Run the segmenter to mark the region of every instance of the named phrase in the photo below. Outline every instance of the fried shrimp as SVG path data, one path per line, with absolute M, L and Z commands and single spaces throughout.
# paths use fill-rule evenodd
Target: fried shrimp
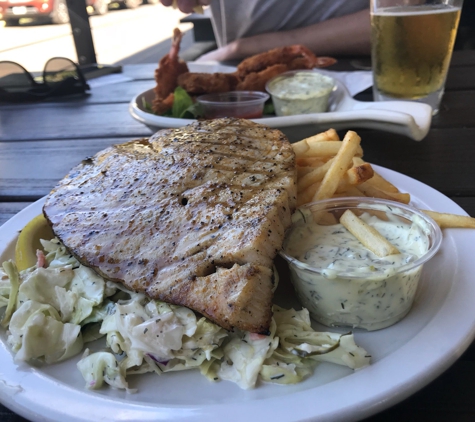
M 337 62 L 332 58 L 317 57 L 313 52 L 303 45 L 290 45 L 292 46 L 279 47 L 263 53 L 255 55 L 243 60 L 237 67 L 237 73 L 240 78 L 245 78 L 248 74 L 259 72 L 269 67 L 279 64 L 286 65 L 286 70 L 309 69 L 316 67 L 325 67 Z
M 335 63 L 335 59 L 328 57 L 318 57 L 307 48 L 301 45 L 293 45 L 270 50 L 270 51 L 252 56 L 244 60 L 238 65 L 236 74 L 239 76 L 240 81 L 237 86 L 237 90 L 246 90 L 265 91 L 265 86 L 268 81 L 279 74 L 292 70 L 307 69 L 311 69 L 317 67 L 325 67 Z
M 188 72 L 181 74 L 178 78 L 178 85 L 185 89 L 190 95 L 198 95 L 208 93 L 219 93 L 233 91 L 238 83 L 238 79 L 236 75 L 232 73 L 215 73 L 211 74 L 207 73 L 192 73 Z
M 254 72 L 247 75 L 243 78 L 240 81 L 237 85 L 236 89 L 243 91 L 261 91 L 265 92 L 267 90 L 265 88 L 267 81 L 280 74 L 290 69 L 284 64 L 275 64 L 264 69 L 258 72 Z
M 180 45 L 183 35 L 179 29 L 175 27 L 170 52 L 161 59 L 158 67 L 155 71 L 155 77 L 156 85 L 154 89 L 155 94 L 155 98 L 152 105 L 153 111 L 157 114 L 162 114 L 171 108 L 173 101 L 173 93 L 177 85 L 177 80 L 180 75 L 188 71 L 188 66 L 184 61 L 179 59 L 178 52 L 179 54 Z
M 172 108 L 174 100 L 174 91 L 179 85 L 193 98 L 198 95 L 210 93 L 222 93 L 236 90 L 241 91 L 266 91 L 265 86 L 268 81 L 279 74 L 292 70 L 320 68 L 333 65 L 337 61 L 330 57 L 317 57 L 313 52 L 303 45 L 294 45 L 277 48 L 250 57 L 240 62 L 235 73 L 199 73 L 189 72 L 187 65 L 178 56 L 182 34 L 178 28 L 174 32 L 172 46 L 169 53 L 160 60 L 159 65 L 155 72 L 156 87 L 154 88 L 155 96 L 152 107 L 155 114 L 162 115 Z

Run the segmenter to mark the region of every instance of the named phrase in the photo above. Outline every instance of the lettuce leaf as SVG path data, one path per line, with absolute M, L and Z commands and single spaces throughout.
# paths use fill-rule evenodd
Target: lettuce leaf
M 174 100 L 173 105 L 171 109 L 161 115 L 165 117 L 170 117 L 188 119 L 194 119 L 200 117 L 200 109 L 199 104 L 194 102 L 190 95 L 181 87 L 177 87 L 174 91 Z M 143 98 L 142 99 L 142 105 L 145 110 L 150 113 L 155 114 L 153 110 L 152 105 Z
M 193 105 L 193 101 L 186 91 L 186 90 L 181 87 L 177 87 L 174 92 L 174 100 L 172 110 L 172 117 L 182 118 L 187 110 Z

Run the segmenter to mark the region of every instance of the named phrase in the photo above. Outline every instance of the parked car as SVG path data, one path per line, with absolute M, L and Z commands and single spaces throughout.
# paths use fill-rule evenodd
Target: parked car
M 69 17 L 66 2 L 66 0 L 0 0 L 0 14 L 5 21 L 7 26 L 18 25 L 21 18 L 46 19 L 56 24 L 65 23 L 69 22 Z M 93 13 L 101 15 L 107 13 L 110 0 L 86 0 L 86 5 L 92 7 Z

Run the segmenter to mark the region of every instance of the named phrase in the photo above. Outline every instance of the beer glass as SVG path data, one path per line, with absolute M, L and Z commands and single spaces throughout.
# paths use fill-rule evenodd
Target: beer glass
M 438 112 L 440 102 L 444 91 L 444 87 L 460 17 L 463 0 L 371 0 L 372 56 L 373 80 L 373 92 L 375 101 L 394 100 L 408 100 L 426 103 L 432 107 L 434 115 Z

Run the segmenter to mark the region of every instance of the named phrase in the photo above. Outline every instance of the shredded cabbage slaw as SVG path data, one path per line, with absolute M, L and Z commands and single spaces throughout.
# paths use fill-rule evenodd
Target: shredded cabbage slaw
M 356 370 L 369 365 L 370 357 L 364 349 L 356 345 L 352 334 L 341 334 L 313 331 L 308 310 L 286 310 L 274 305 L 270 335 L 266 336 L 237 330 L 229 332 L 189 309 L 148 298 L 144 294 L 131 292 L 121 285 L 105 280 L 90 269 L 80 264 L 56 238 L 49 241 L 41 240 L 45 254 L 45 268 L 35 266 L 19 272 L 13 260 L 4 262 L 0 271 L 0 309 L 1 323 L 7 330 L 7 341 L 14 353 L 16 362 L 38 362 L 50 364 L 68 359 L 84 351 L 77 365 L 89 389 L 98 389 L 105 385 L 133 392 L 128 386 L 127 379 L 130 375 L 151 372 L 161 374 L 165 372 L 195 369 L 212 381 L 225 380 L 232 381 L 244 389 L 254 388 L 259 381 L 294 385 L 310 375 L 321 360 L 349 367 Z M 100 338 L 105 338 L 105 348 L 91 350 L 87 344 Z

